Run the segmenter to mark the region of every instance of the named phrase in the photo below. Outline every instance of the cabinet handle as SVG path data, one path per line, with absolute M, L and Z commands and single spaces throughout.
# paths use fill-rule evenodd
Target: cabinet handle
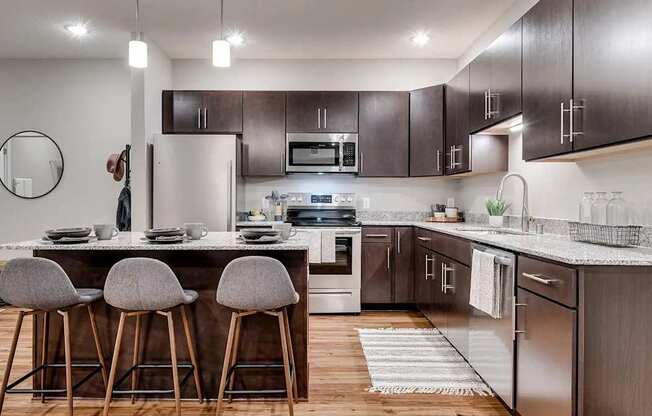
M 425 257 L 425 280 L 428 280 L 428 278 L 432 278 L 431 279 L 435 276 L 434 275 L 433 273 L 428 273 L 428 262 L 430 262 L 435 258 L 430 258 L 428 254 L 426 254 Z
M 201 129 L 201 109 L 199 108 L 197 108 L 197 128 L 200 129 Z
M 441 170 L 440 157 L 440 149 L 437 149 L 436 152 L 436 159 L 437 172 L 438 174 Z
M 401 234 L 400 230 L 396 230 L 397 240 L 397 254 L 401 254 Z
M 321 129 L 321 108 L 318 108 L 317 114 L 318 116 L 318 129 Z
M 522 276 L 529 279 L 541 284 L 548 285 L 548 286 L 552 285 L 557 281 L 554 279 L 552 279 L 544 277 L 544 275 L 538 274 L 522 273 Z
M 390 270 L 390 250 L 391 250 L 389 246 L 387 248 L 387 270 Z
M 454 286 L 448 284 L 448 272 L 453 272 L 456 270 L 452 267 L 449 267 L 446 263 L 442 262 L 441 275 L 442 273 L 442 283 L 441 290 L 443 294 L 447 294 L 449 289 L 453 290 Z
M 527 304 L 521 304 L 517 303 L 516 298 L 516 296 L 512 296 L 512 330 L 513 328 L 512 337 L 512 341 L 515 341 L 518 334 L 526 334 L 526 330 L 518 330 L 517 327 L 517 307 L 527 307 Z
M 327 129 L 327 108 L 324 108 L 324 129 Z
M 424 237 L 418 236 L 417 239 L 421 240 L 419 241 L 425 241 L 423 242 L 430 241 L 431 241 L 431 238 Z
M 485 90 L 484 93 L 484 119 L 487 120 L 488 118 L 488 90 Z
M 368 238 L 386 238 L 389 236 L 386 234 L 365 234 L 365 237 Z
M 584 133 L 580 131 L 576 132 L 575 130 L 574 132 L 574 112 L 575 110 L 584 109 L 584 105 L 575 105 L 573 99 L 570 99 L 570 104 L 569 109 L 570 113 L 569 128 L 569 139 L 571 143 L 574 141 L 574 136 L 577 135 L 583 135 Z
M 208 108 L 204 107 L 204 129 L 207 129 L 207 109 Z
M 564 131 L 564 112 L 565 114 L 564 102 L 561 102 L 560 105 L 560 144 L 563 145 L 564 143 L 565 136 Z

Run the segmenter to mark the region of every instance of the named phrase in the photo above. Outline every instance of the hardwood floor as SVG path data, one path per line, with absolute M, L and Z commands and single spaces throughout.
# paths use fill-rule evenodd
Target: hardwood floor
M 405 327 L 429 327 L 428 323 L 421 314 L 414 312 L 369 312 L 356 316 L 312 316 L 310 320 L 310 402 L 302 402 L 295 406 L 295 414 L 299 416 L 312 415 L 328 416 L 355 415 L 450 416 L 505 416 L 509 414 L 495 398 L 472 396 L 453 396 L 422 394 L 404 395 L 384 395 L 366 392 L 370 382 L 362 350 L 357 337 L 356 328 Z M 8 395 L 3 414 L 9 416 L 30 414 L 54 416 L 67 415 L 65 401 L 59 400 L 42 403 L 24 395 Z M 174 413 L 174 401 L 152 402 L 140 401 L 133 405 L 127 400 L 113 402 L 110 415 L 123 416 L 169 415 Z M 224 403 L 225 415 L 283 415 L 288 413 L 285 402 L 234 402 L 230 404 Z M 29 370 L 31 363 L 31 319 L 26 319 L 15 361 L 12 380 Z M 0 314 L 0 374 L 4 370 L 16 316 L 12 311 L 5 311 Z M 184 415 L 213 415 L 215 411 L 215 401 L 201 405 L 193 401 L 183 401 L 182 410 Z M 75 405 L 75 416 L 93 416 L 101 414 L 101 401 L 89 400 L 76 400 Z

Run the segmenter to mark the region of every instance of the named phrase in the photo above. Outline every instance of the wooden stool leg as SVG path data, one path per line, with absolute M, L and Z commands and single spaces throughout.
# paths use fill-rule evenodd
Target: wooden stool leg
M 3 377 L 2 384 L 0 387 L 0 412 L 1 414 L 3 405 L 10 374 L 13 363 L 16 350 L 17 344 L 22 326 L 24 315 L 25 317 L 25 312 L 19 310 L 15 329 L 9 353 L 5 370 Z
M 203 395 L 201 385 L 201 380 L 198 367 L 198 363 L 196 357 L 196 353 L 194 348 L 194 344 L 187 315 L 186 305 L 182 305 L 181 308 L 182 321 L 184 329 L 186 341 L 191 362 L 193 366 L 193 372 L 199 403 L 203 403 Z
M 121 311 L 118 327 L 112 361 L 108 382 L 108 385 L 106 389 L 106 393 L 103 412 L 103 416 L 108 416 L 109 409 L 112 396 L 113 385 L 115 381 L 116 373 L 118 362 L 120 348 L 124 327 L 126 317 L 126 313 L 122 312 Z
M 287 308 L 283 308 L 283 313 L 285 326 L 286 336 L 288 346 L 289 360 L 293 370 L 292 374 L 293 390 L 293 395 L 295 403 L 298 403 L 298 398 L 297 375 L 297 368 L 296 368 L 291 335 L 290 328 L 289 319 L 287 311 Z
M 176 342 L 174 330 L 174 326 L 172 312 L 169 311 L 164 313 L 167 317 L 171 357 L 172 373 L 173 377 L 174 389 L 175 402 L 176 412 L 177 416 L 181 416 L 180 388 L 178 369 L 176 349 Z
M 106 363 L 101 344 L 94 311 L 92 303 L 87 306 L 90 322 L 99 362 L 101 367 L 101 373 L 103 380 L 103 382 L 106 389 L 108 385 L 108 376 L 106 367 Z
M 134 339 L 132 359 L 132 366 L 136 366 L 139 361 L 139 354 L 141 327 L 141 315 L 136 315 L 136 321 Z M 137 381 L 138 371 L 134 370 L 131 374 L 131 390 L 135 390 L 137 386 Z M 131 403 L 134 404 L 135 402 L 135 394 L 131 394 Z
M 292 381 L 290 373 L 290 367 L 288 349 L 288 345 L 286 336 L 285 321 L 283 312 L 278 312 L 279 329 L 280 333 L 281 342 L 283 358 L 283 363 L 285 379 L 285 383 L 287 392 L 287 398 L 289 410 L 289 415 L 293 416 L 293 390 Z
M 40 379 L 40 389 L 44 390 L 45 387 L 46 373 L 47 375 L 45 366 L 47 363 L 47 359 L 49 323 L 49 314 L 46 310 L 43 315 L 43 331 L 42 335 L 43 337 L 42 342 L 41 355 L 41 365 L 43 368 L 41 372 Z M 41 393 L 41 403 L 45 403 L 45 393 Z
M 229 331 L 227 339 L 227 343 L 225 351 L 225 355 L 222 370 L 221 377 L 218 394 L 218 399 L 217 404 L 216 415 L 220 416 L 222 412 L 222 407 L 227 376 L 229 363 L 231 362 L 231 354 L 233 349 L 233 345 L 236 322 L 239 317 L 238 313 L 232 312 L 231 319 Z
M 234 336 L 234 340 L 229 368 L 233 367 L 237 362 L 239 346 L 241 325 L 243 317 L 239 316 L 237 317 Z M 235 383 L 235 371 L 230 378 L 229 387 L 228 385 L 229 390 L 233 390 Z M 230 394 L 228 400 L 230 404 L 232 401 L 233 396 L 234 395 Z
M 70 340 L 70 328 L 69 311 L 57 311 L 63 318 L 64 340 L 65 362 L 66 393 L 68 408 L 68 412 L 69 416 L 73 416 L 73 412 L 72 369 L 71 349 Z

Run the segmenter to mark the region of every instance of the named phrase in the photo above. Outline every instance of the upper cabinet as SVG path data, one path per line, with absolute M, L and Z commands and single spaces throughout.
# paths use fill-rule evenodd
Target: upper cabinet
M 200 134 L 241 133 L 243 128 L 242 99 L 243 95 L 242 91 L 165 91 L 163 93 L 163 121 L 162 132 L 166 134 Z
M 505 120 L 521 112 L 521 63 L 522 41 L 522 25 L 520 20 L 493 42 L 491 46 L 476 58 L 470 65 L 470 102 L 469 109 L 470 131 L 475 132 Z
M 286 122 L 288 133 L 358 133 L 358 93 L 351 91 L 336 91 L 322 92 L 307 91 L 303 92 L 287 92 L 287 107 Z
M 247 176 L 281 176 L 285 174 L 285 124 L 286 92 L 265 92 L 245 91 L 243 98 L 243 173 Z
M 469 108 L 469 68 L 468 66 L 463 69 L 450 81 L 446 84 L 445 95 L 446 126 L 445 141 L 445 173 L 448 175 L 466 172 L 471 169 L 470 162 Z
M 649 60 L 652 55 L 652 3 L 648 0 L 574 0 L 574 43 L 574 104 L 580 106 L 574 112 L 573 140 L 575 150 L 581 150 L 652 135 L 652 67 Z
M 572 97 L 573 35 L 573 0 L 540 0 L 523 18 L 523 156 L 528 160 L 571 152 L 573 148 L 571 139 L 564 135 L 568 128 L 568 118 L 563 111 L 563 105 L 567 107 Z
M 407 177 L 409 173 L 409 92 L 359 92 L 359 132 L 360 166 L 359 176 L 372 177 Z
M 443 85 L 429 87 L 410 91 L 410 163 L 409 176 L 435 176 L 444 175 L 444 89 Z

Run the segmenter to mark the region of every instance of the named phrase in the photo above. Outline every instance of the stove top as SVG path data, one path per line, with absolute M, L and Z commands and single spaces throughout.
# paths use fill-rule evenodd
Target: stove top
M 332 194 L 289 193 L 288 200 L 287 221 L 292 223 L 294 226 L 305 227 L 358 227 L 362 224 L 356 219 L 355 198 L 355 194 L 346 193 Z

